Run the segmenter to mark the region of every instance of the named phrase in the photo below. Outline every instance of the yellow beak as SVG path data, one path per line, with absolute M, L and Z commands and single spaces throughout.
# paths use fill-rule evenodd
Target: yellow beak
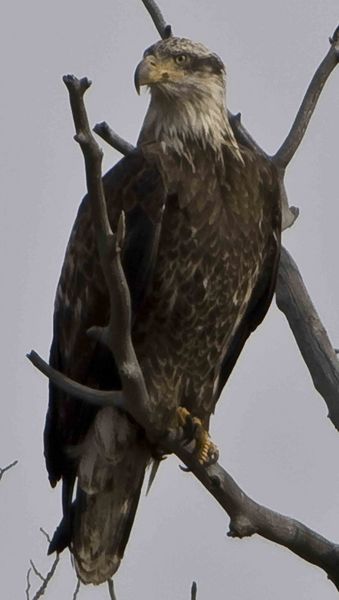
M 145 57 L 138 65 L 135 71 L 134 80 L 136 90 L 139 95 L 140 91 L 140 87 L 146 85 L 151 85 L 159 82 L 165 79 L 168 79 L 168 75 L 164 66 L 160 64 L 155 57 L 150 55 Z

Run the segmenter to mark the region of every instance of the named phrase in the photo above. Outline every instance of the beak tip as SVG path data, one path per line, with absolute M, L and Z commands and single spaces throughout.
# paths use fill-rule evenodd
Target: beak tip
M 139 64 L 136 69 L 134 75 L 134 84 L 137 94 L 140 95 L 140 86 L 141 88 L 140 81 L 140 64 Z

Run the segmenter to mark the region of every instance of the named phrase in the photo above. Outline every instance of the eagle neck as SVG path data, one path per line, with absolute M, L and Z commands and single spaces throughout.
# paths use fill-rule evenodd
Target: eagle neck
M 230 125 L 225 104 L 224 91 L 216 93 L 208 89 L 208 93 L 200 90 L 191 95 L 185 94 L 185 90 L 181 90 L 181 95 L 167 95 L 162 91 L 152 91 L 150 104 L 138 140 L 138 145 L 153 143 L 161 144 L 163 151 L 177 156 L 181 159 L 185 159 L 194 168 L 194 154 L 197 150 L 212 151 L 218 161 L 223 163 L 224 149 L 228 148 L 237 160 L 242 161 L 239 148 Z

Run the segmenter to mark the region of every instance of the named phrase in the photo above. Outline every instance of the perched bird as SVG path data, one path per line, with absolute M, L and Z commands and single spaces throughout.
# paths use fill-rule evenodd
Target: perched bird
M 132 338 L 154 410 L 154 421 L 159 430 L 175 420 L 178 407 L 183 407 L 208 430 L 210 417 L 223 388 L 248 337 L 263 319 L 272 299 L 279 259 L 281 219 L 278 180 L 274 167 L 264 154 L 251 148 L 230 125 L 225 98 L 225 68 L 220 58 L 201 44 L 171 36 L 148 47 L 135 73 L 136 90 L 148 85 L 150 92 L 150 103 L 135 150 L 125 157 L 103 177 L 109 217 L 114 225 L 122 208 L 126 216 L 126 234 L 122 258 L 132 300 Z M 52 487 L 62 478 L 63 486 L 63 519 L 52 540 L 50 551 L 60 551 L 69 545 L 78 575 L 83 582 L 98 584 L 110 578 L 119 567 L 134 519 L 146 468 L 154 452 L 140 426 L 124 413 L 114 408 L 95 408 L 72 398 L 51 384 L 44 439 L 47 468 Z M 70 237 L 55 300 L 54 329 L 50 360 L 52 366 L 78 382 L 98 389 L 120 389 L 119 375 L 112 355 L 105 345 L 87 334 L 91 326 L 104 326 L 109 318 L 109 299 L 97 251 L 89 198 L 84 197 Z

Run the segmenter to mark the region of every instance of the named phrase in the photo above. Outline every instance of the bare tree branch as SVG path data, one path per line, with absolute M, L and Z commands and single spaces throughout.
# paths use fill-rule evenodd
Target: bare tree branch
M 27 356 L 34 366 L 45 375 L 64 392 L 76 398 L 84 400 L 93 405 L 102 406 L 112 406 L 113 404 L 117 407 L 123 406 L 122 391 L 110 391 L 94 390 L 75 381 L 63 375 L 52 367 L 46 362 L 35 352 L 31 351 Z
M 276 299 L 278 307 L 285 314 L 306 364 L 310 372 L 315 387 L 325 400 L 329 411 L 329 417 L 339 431 L 339 366 L 337 357 L 319 317 L 311 300 L 295 263 L 286 250 L 282 249 L 276 292 Z M 298 216 L 299 212 L 296 207 L 289 207 L 284 182 L 285 168 L 293 157 L 303 138 L 321 92 L 329 76 L 339 61 L 339 26 L 330 40 L 331 47 L 312 79 L 288 136 L 272 160 L 277 165 L 282 203 L 283 229 L 290 227 Z M 260 152 L 260 148 L 240 123 L 240 119 L 232 119 L 232 124 L 244 138 L 246 143 L 251 145 L 255 151 Z
M 281 168 L 286 168 L 293 157 L 303 138 L 310 120 L 313 113 L 322 90 L 329 76 L 339 61 L 339 25 L 330 39 L 331 47 L 327 54 L 316 71 L 307 90 L 304 98 L 296 116 L 295 120 L 287 137 L 273 158 L 274 162 Z
M 242 538 L 256 533 L 287 548 L 307 561 L 323 569 L 339 590 L 339 546 L 329 541 L 299 522 L 275 512 L 257 503 L 249 497 L 244 492 L 233 479 L 220 465 L 216 464 L 207 468 L 199 463 L 194 453 L 180 444 L 177 432 L 158 432 L 153 430 L 152 416 L 147 392 L 141 371 L 136 359 L 130 336 L 130 301 L 128 288 L 121 265 L 119 251 L 123 238 L 121 217 L 119 221 L 117 233 L 113 233 L 109 224 L 101 182 L 101 154 L 95 141 L 93 143 L 83 100 L 83 95 L 88 86 L 87 80 L 79 80 L 70 76 L 64 79 L 69 91 L 76 130 L 76 139 L 80 144 L 85 158 L 86 174 L 89 194 L 91 198 L 101 260 L 110 294 L 111 308 L 111 317 L 108 330 L 111 347 L 122 379 L 124 396 L 124 408 L 145 430 L 148 436 L 153 436 L 164 449 L 175 453 L 188 467 L 225 510 L 230 517 L 230 525 L 229 536 Z M 119 340 L 119 348 L 114 343 L 113 331 Z
M 27 600 L 37 600 L 42 597 L 43 597 L 46 591 L 47 587 L 49 583 L 53 577 L 60 559 L 60 555 L 58 553 L 50 569 L 44 578 L 37 571 L 39 578 L 42 578 L 42 585 L 40 587 L 32 598 L 30 598 L 29 591 L 31 586 L 30 583 L 30 578 L 31 568 L 28 570 L 26 578 L 27 584 L 26 592 L 26 596 Z M 34 572 L 37 569 L 33 566 Z M 31 563 L 32 565 L 32 560 Z
M 339 361 L 317 312 L 309 296 L 297 266 L 287 250 L 283 248 L 282 250 L 276 290 L 276 302 L 281 311 L 285 314 L 294 335 L 303 358 L 309 370 L 315 387 L 324 399 L 327 405 L 329 413 L 328 415 L 335 427 L 339 430 Z
M 230 516 L 230 523 L 228 536 L 242 538 L 256 534 L 285 547 L 305 560 L 323 569 L 339 591 L 339 545 L 329 541 L 298 521 L 282 515 L 257 503 L 249 497 L 245 493 L 225 470 L 218 464 L 212 465 L 207 469 L 198 464 L 194 456 L 186 449 L 181 447 L 175 451 L 178 457 L 190 468 L 192 472 L 209 491 Z
M 52 564 L 50 569 L 46 575 L 47 576 L 43 576 L 37 568 L 32 560 L 29 561 L 31 566 L 28 570 L 26 576 L 26 580 L 27 584 L 25 592 L 26 594 L 26 600 L 37 600 L 42 597 L 43 597 L 50 582 L 53 577 L 60 559 L 60 555 L 57 554 Z M 30 592 L 31 586 L 30 577 L 32 570 L 37 577 L 43 582 L 40 587 L 32 598 L 30 596 Z M 49 544 L 50 541 L 50 537 L 46 531 L 42 528 L 40 528 L 41 533 L 45 536 Z
M 160 9 L 157 4 L 154 0 L 142 0 L 145 7 L 149 13 L 158 32 L 161 38 L 166 38 L 171 36 L 171 26 L 167 25 L 165 20 L 162 14 Z
M 287 548 L 305 560 L 323 569 L 339 591 L 339 545 L 332 542 L 323 537 L 298 521 L 282 515 L 257 503 L 249 497 L 245 493 L 228 473 L 217 463 L 207 468 L 199 463 L 194 453 L 189 449 L 182 446 L 180 436 L 176 431 L 170 430 L 157 440 L 165 451 L 175 453 L 224 509 L 231 518 L 228 536 L 241 538 L 250 536 L 256 533 Z M 138 407 L 140 397 L 134 396 L 134 403 L 126 403 L 126 410 L 134 418 L 142 412 L 144 407 Z M 144 411 L 143 425 L 148 433 L 152 429 L 152 425 L 148 421 L 148 414 Z
M 116 600 L 116 597 L 114 587 L 113 579 L 109 579 L 107 582 L 108 584 L 108 588 L 109 592 L 110 600 Z
M 18 463 L 18 460 L 15 460 L 10 464 L 5 467 L 1 468 L 0 466 L 0 480 L 1 480 L 5 472 L 12 468 L 13 467 Z
M 102 152 L 91 133 L 84 103 L 83 96 L 91 83 L 85 78 L 79 80 L 73 76 L 69 75 L 63 78 L 69 92 L 72 111 L 76 132 L 75 140 L 80 144 L 84 157 L 88 192 L 92 202 L 92 210 L 98 244 L 98 250 L 110 298 L 110 320 L 107 327 L 103 329 L 107 345 L 111 348 L 117 364 L 123 388 L 125 410 L 131 412 L 128 407 L 132 404 L 138 413 L 135 417 L 137 422 L 146 429 L 148 423 L 152 421 L 151 411 L 148 409 L 149 419 L 145 419 L 145 412 L 149 404 L 148 396 L 143 376 L 133 346 L 131 338 L 131 314 L 129 289 L 123 271 L 120 258 L 120 249 L 124 236 L 124 222 L 123 213 L 120 214 L 119 222 L 111 225 L 116 227 L 116 233 L 112 232 L 108 216 L 101 175 Z M 136 396 L 140 401 L 135 402 Z
M 134 150 L 134 146 L 130 143 L 125 140 L 114 131 L 107 123 L 108 122 L 103 121 L 103 122 L 96 124 L 93 130 L 96 133 L 110 145 L 123 155 L 127 155 Z

